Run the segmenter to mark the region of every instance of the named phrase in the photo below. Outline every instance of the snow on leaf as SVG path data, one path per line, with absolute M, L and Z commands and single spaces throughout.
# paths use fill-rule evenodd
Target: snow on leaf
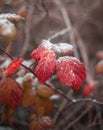
M 42 55 L 40 55 L 40 59 L 36 68 L 35 69 L 35 73 L 41 82 L 42 83 L 43 83 L 51 77 L 55 69 L 56 61 L 56 57 L 54 52 L 52 51 L 50 51 L 46 49 L 43 53 L 42 51 Z
M 6 14 L 2 13 L 4 14 L 0 14 L 0 19 L 7 19 L 12 22 L 17 22 L 25 19 L 19 15 L 14 14 L 10 13 L 4 13 Z
M 60 57 L 57 61 L 56 65 L 56 69 L 57 75 L 60 81 L 64 84 L 68 86 L 72 87 L 73 90 L 78 90 L 80 87 L 86 76 L 86 72 L 84 64 L 82 63 L 77 59 L 73 57 L 67 56 L 63 56 L 65 57 Z
M 23 92 L 21 88 L 17 82 L 13 79 L 9 77 L 7 78 L 5 78 L 1 81 L 0 86 L 0 98 L 2 101 L 2 103 L 4 103 L 8 105 L 10 107 L 14 109 L 19 105 L 22 99 Z
M 33 58 L 38 61 L 39 60 L 43 57 L 46 52 L 47 51 L 51 51 L 53 47 L 53 44 L 51 43 L 47 40 L 42 40 L 42 41 L 38 48 L 34 50 L 33 51 L 30 56 L 32 58 Z
M 23 58 L 18 58 L 20 59 L 15 59 L 10 63 L 6 69 L 3 74 L 6 76 L 8 76 L 16 72 L 20 67 L 22 62 L 23 62 Z
M 40 47 L 36 49 L 31 53 L 30 57 L 35 59 L 36 61 L 40 60 L 43 56 L 43 55 L 49 50 L 43 47 Z
M 59 44 L 54 44 L 54 48 L 53 46 L 54 51 L 58 54 L 72 54 L 73 52 L 73 46 L 67 43 L 57 43 Z
M 9 41 L 10 39 L 10 41 L 14 39 L 16 35 L 16 29 L 13 23 L 12 23 L 6 19 L 0 19 L 0 36 L 5 36 Z
M 47 50 L 52 50 L 54 45 L 49 41 L 44 39 L 41 41 L 40 47 L 43 47 L 49 49 Z

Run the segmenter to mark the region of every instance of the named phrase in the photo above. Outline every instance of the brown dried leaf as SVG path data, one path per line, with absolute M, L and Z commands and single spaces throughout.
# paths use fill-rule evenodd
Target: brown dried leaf
M 96 69 L 95 70 L 97 74 L 102 73 L 103 73 L 103 60 L 102 60 L 98 62 L 96 66 Z
M 17 14 L 23 17 L 26 17 L 27 15 L 27 9 L 25 5 L 24 5 L 21 7 L 20 8 L 17 12 Z
M 0 36 L 2 36 L 6 37 L 8 41 L 12 41 L 15 37 L 17 32 L 15 27 L 14 24 L 9 21 L 10 20 L 4 19 L 0 19 Z
M 40 116 L 43 115 L 47 115 L 51 114 L 53 107 L 53 102 L 51 100 L 44 98 L 42 98 L 38 96 L 35 97 L 35 102 L 34 109 L 35 113 Z
M 49 117 L 47 116 L 42 116 L 44 117 L 40 117 L 39 120 L 39 124 L 44 127 L 47 128 L 54 128 L 54 124 L 53 120 Z
M 42 97 L 47 98 L 48 98 L 53 95 L 54 95 L 54 91 L 49 87 L 45 85 L 42 84 L 38 86 L 37 89 L 37 94 Z
M 30 83 L 24 83 L 23 86 L 24 90 L 24 94 L 22 100 L 22 104 L 24 108 L 27 108 L 33 105 L 35 100 L 36 92 L 35 90 Z

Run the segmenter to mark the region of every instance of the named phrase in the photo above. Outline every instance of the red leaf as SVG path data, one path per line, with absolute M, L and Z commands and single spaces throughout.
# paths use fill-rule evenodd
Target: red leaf
M 45 57 L 45 55 L 48 51 L 48 49 L 43 47 L 40 47 L 36 49 L 31 53 L 30 57 L 35 59 L 36 61 L 40 60 L 44 55 Z
M 23 63 L 23 58 L 19 58 L 21 59 L 15 59 L 10 63 L 6 69 L 3 74 L 6 76 L 8 76 L 14 73 L 18 70 L 21 65 L 22 61 Z
M 46 56 L 47 52 L 52 50 L 53 46 L 53 44 L 47 40 L 42 40 L 42 41 L 39 47 L 32 52 L 30 56 L 32 58 L 33 58 L 38 61 L 39 60 L 44 57 Z
M 39 56 L 41 57 L 39 62 L 38 63 L 37 67 L 35 69 L 35 73 L 41 82 L 42 83 L 43 83 L 51 77 L 55 69 L 56 61 L 56 57 L 54 52 L 46 49 L 43 53 L 42 51 L 42 55 Z
M 95 88 L 97 84 L 97 82 L 92 83 L 94 84 L 88 84 L 84 86 L 83 90 L 83 94 L 84 96 L 88 96 L 92 93 Z
M 73 90 L 75 90 L 79 89 L 86 76 L 86 72 L 84 64 L 82 63 L 77 59 L 73 57 L 63 56 L 65 57 L 60 57 L 57 61 L 56 67 L 57 75 L 61 82 L 66 85 L 69 86 L 71 86 Z
M 13 108 L 13 109 L 17 107 L 20 103 L 21 102 L 23 93 L 21 88 L 17 82 L 11 78 L 9 77 L 10 78 L 6 78 L 1 81 L 0 86 L 0 98 L 2 101 L 2 103 L 6 103 L 9 107 Z

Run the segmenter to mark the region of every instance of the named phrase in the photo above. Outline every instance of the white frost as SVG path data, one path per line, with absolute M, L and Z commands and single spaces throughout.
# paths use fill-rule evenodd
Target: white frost
M 72 54 L 73 52 L 73 46 L 71 44 L 65 43 L 57 43 L 59 44 L 54 44 L 54 46 L 53 47 L 55 52 L 59 54 Z

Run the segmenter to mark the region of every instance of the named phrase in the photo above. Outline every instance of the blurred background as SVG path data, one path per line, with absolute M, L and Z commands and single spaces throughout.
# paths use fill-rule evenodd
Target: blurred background
M 21 56 L 28 60 L 29 59 L 29 55 L 33 49 L 37 47 L 40 43 L 42 39 L 48 39 L 56 33 L 60 33 L 63 29 L 66 32 L 51 39 L 52 43 L 65 42 L 69 43 L 74 46 L 75 56 L 81 60 L 86 63 L 84 55 L 86 51 L 86 56 L 88 59 L 87 68 L 90 72 L 92 76 L 93 80 L 99 81 L 97 87 L 90 96 L 91 97 L 103 102 L 103 74 L 101 73 L 97 75 L 95 71 L 96 66 L 99 61 L 96 56 L 96 53 L 103 50 L 103 0 L 0 0 L 0 13 L 15 13 L 21 15 L 26 19 L 20 22 L 15 23 L 17 30 L 17 34 L 15 38 L 12 42 L 12 45 L 10 50 L 10 54 L 15 57 L 16 56 Z M 55 126 L 54 130 L 61 130 L 59 129 L 66 130 L 103 130 L 103 105 L 101 104 L 90 102 L 80 102 L 72 104 L 68 102 L 63 98 L 61 98 L 62 100 L 57 101 L 53 112 L 51 116 L 52 116 L 55 122 Z M 75 98 L 85 98 L 82 94 L 82 90 L 74 93 L 68 88 L 66 88 L 62 85 L 54 77 L 53 84 L 58 88 L 64 92 L 67 96 Z M 26 130 L 29 128 L 25 126 L 16 126 L 15 128 L 11 128 L 7 125 L 0 123 L 0 130 L 14 130 L 19 129 Z M 6 43 L 5 39 L 1 38 L 0 41 L 0 47 L 5 49 L 8 43 Z M 28 115 L 28 111 L 26 112 L 19 110 L 22 114 L 21 120 Z M 78 38 L 82 43 L 83 44 L 78 44 Z M 101 71 L 103 73 L 103 66 Z M 69 32 L 67 31 L 69 28 Z M 103 55 L 101 59 L 102 61 Z

